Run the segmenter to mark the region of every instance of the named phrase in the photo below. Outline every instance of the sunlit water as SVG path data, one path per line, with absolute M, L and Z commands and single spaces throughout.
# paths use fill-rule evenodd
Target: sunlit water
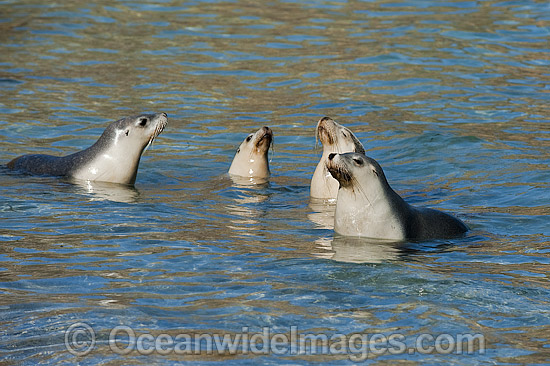
M 475 349 L 471 354 L 402 352 L 367 355 L 372 362 L 393 363 L 404 361 L 434 364 L 516 364 L 549 362 L 550 347 L 549 219 L 550 8 L 547 1 L 439 1 L 169 2 L 76 2 L 1 1 L 0 108 L 1 164 L 25 153 L 69 154 L 92 144 L 110 121 L 129 115 L 149 111 L 168 113 L 169 125 L 142 158 L 135 189 L 106 184 L 72 183 L 53 178 L 28 176 L 0 170 L 0 353 L 3 360 L 18 363 L 119 364 L 230 363 L 263 364 L 353 363 L 348 354 L 212 353 L 199 347 L 200 355 L 117 353 L 108 348 L 109 331 L 120 324 L 151 335 L 260 333 L 267 326 L 272 333 L 353 334 L 403 334 L 408 349 L 421 334 L 482 334 L 486 350 Z M 336 237 L 331 227 L 331 205 L 309 200 L 309 181 L 321 152 L 315 143 L 314 124 L 325 114 L 352 129 L 383 168 L 391 185 L 411 203 L 453 212 L 473 229 L 465 238 L 417 243 L 387 244 Z M 226 174 L 236 148 L 244 137 L 265 124 L 275 133 L 270 183 L 248 186 L 233 182 Z M 68 327 L 82 321 L 94 329 L 96 344 L 87 355 L 78 357 L 68 352 L 64 339 Z

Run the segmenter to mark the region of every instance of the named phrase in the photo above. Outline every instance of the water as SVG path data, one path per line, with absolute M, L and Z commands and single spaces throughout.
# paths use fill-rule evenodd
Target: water
M 201 2 L 141 1 L 45 3 L 26 1 L 1 1 L 0 109 L 1 163 L 30 152 L 69 154 L 92 144 L 110 121 L 132 114 L 151 111 L 168 113 L 169 125 L 142 158 L 135 189 L 103 184 L 74 184 L 56 179 L 0 172 L 0 330 L 0 346 L 3 362 L 22 364 L 50 363 L 113 364 L 354 364 L 366 356 L 371 363 L 480 364 L 530 364 L 550 362 L 549 195 L 549 4 L 544 1 L 405 1 Z M 321 152 L 315 148 L 314 126 L 325 114 L 352 129 L 383 168 L 392 186 L 412 204 L 448 210 L 463 219 L 472 229 L 466 238 L 395 245 L 335 237 L 330 224 L 331 206 L 309 200 L 309 181 Z M 259 338 L 264 329 L 285 339 L 294 333 L 330 336 L 333 347 L 340 336 L 368 335 L 374 343 L 359 341 L 340 352 L 306 349 L 304 354 L 281 348 L 239 350 L 236 354 L 208 351 L 208 343 L 188 343 L 200 354 L 180 354 L 165 344 L 179 335 L 212 334 Z M 245 136 L 266 124 L 275 132 L 270 184 L 250 187 L 235 184 L 225 175 L 235 150 Z M 122 356 L 109 347 L 109 335 L 116 326 L 129 327 L 146 342 Z M 445 347 L 462 333 L 484 337 L 469 354 Z M 92 329 L 96 342 L 85 356 L 70 354 L 64 338 L 78 351 L 87 350 L 88 327 L 71 339 L 70 326 L 82 321 Z M 130 340 L 123 331 L 116 340 L 123 351 Z M 404 346 L 391 348 L 391 336 Z M 149 348 L 160 338 L 161 349 Z

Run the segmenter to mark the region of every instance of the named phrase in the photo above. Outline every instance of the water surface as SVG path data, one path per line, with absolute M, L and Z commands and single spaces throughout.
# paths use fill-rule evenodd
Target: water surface
M 203 348 L 199 355 L 115 353 L 108 346 L 109 332 L 118 325 L 129 326 L 138 334 L 216 334 L 261 333 L 266 326 L 274 333 L 289 334 L 295 326 L 301 334 L 403 334 L 408 349 L 421 334 L 481 334 L 487 348 L 467 354 L 369 353 L 367 361 L 374 363 L 479 364 L 529 364 L 549 362 L 550 306 L 549 257 L 549 66 L 550 8 L 546 1 L 305 1 L 301 2 L 145 1 L 46 3 L 22 0 L 1 2 L 0 37 L 0 163 L 26 153 L 69 154 L 92 144 L 110 121 L 146 111 L 167 112 L 170 124 L 142 158 L 135 188 L 21 175 L 3 169 L 0 173 L 0 349 L 4 361 L 16 363 L 149 364 L 199 363 L 240 364 L 354 364 L 348 354 L 208 354 Z M 331 204 L 309 200 L 309 182 L 321 152 L 315 145 L 314 125 L 325 114 L 352 129 L 384 170 L 391 185 L 412 204 L 446 210 L 463 219 L 473 230 L 463 239 L 391 244 L 337 237 L 331 228 Z M 275 134 L 270 183 L 253 186 L 236 185 L 225 173 L 242 138 L 266 124 Z M 80 321 L 95 331 L 97 344 L 87 355 L 78 357 L 68 352 L 64 341 L 67 329 Z

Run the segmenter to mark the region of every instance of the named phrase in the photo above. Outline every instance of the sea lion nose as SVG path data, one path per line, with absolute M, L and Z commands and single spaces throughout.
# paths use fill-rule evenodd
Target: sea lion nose
M 334 153 L 330 153 L 328 157 L 329 160 L 333 160 L 333 158 L 338 154 Z

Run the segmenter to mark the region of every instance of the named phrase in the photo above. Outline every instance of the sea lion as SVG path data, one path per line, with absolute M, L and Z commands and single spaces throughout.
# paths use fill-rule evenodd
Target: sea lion
M 99 139 L 91 146 L 86 149 L 67 156 L 61 157 L 39 154 L 24 155 L 14 159 L 7 164 L 9 169 L 20 170 L 32 174 L 43 175 L 60 176 L 82 180 L 98 181 L 133 185 L 135 182 L 140 158 L 143 152 L 163 130 L 167 123 L 167 116 L 165 112 L 155 114 L 144 114 L 125 118 L 111 123 L 105 130 Z
M 331 153 L 328 157 L 327 168 L 334 178 L 338 180 L 340 186 L 337 197 L 335 213 L 334 230 L 338 233 L 345 236 L 360 236 L 379 239 L 387 239 L 399 241 L 408 239 L 419 240 L 454 237 L 465 233 L 468 229 L 462 221 L 446 213 L 434 209 L 413 207 L 405 202 L 389 185 L 382 169 L 375 160 L 360 153 L 347 153 L 341 154 Z
M 237 150 L 229 170 L 229 174 L 235 176 L 255 178 L 267 178 L 270 176 L 270 172 L 268 158 L 268 152 L 273 140 L 273 132 L 269 127 L 265 126 L 254 133 L 249 134 L 240 145 Z
M 338 181 L 331 176 L 327 169 L 326 163 L 329 153 L 341 153 L 350 152 L 365 153 L 364 147 L 351 130 L 337 123 L 329 117 L 323 117 L 318 122 L 316 129 L 316 139 L 320 140 L 323 146 L 323 153 L 312 177 L 310 188 L 310 196 L 315 198 L 326 199 L 336 199 L 338 191 Z

